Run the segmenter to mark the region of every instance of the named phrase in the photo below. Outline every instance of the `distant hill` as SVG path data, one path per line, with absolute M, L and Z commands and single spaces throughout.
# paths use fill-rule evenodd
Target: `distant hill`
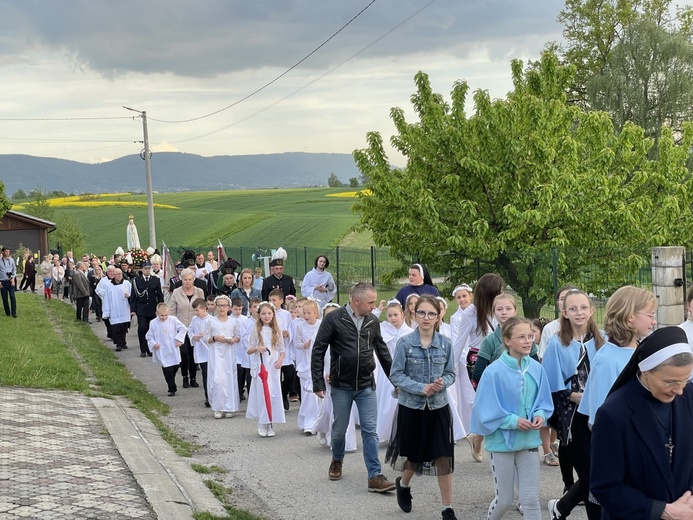
M 332 172 L 344 183 L 348 184 L 349 179 L 361 175 L 350 154 L 292 152 L 276 154 L 204 157 L 199 155 L 171 152 L 153 154 L 151 166 L 153 189 L 158 192 L 189 191 L 256 188 L 326 186 L 328 178 Z M 24 155 L 0 155 L 0 179 L 5 183 L 5 192 L 8 197 L 21 188 L 27 193 L 38 186 L 48 191 L 59 190 L 68 193 L 101 193 L 117 191 L 146 191 L 144 161 L 137 155 L 126 156 L 106 163 L 89 164 L 54 158 L 47 158 Z

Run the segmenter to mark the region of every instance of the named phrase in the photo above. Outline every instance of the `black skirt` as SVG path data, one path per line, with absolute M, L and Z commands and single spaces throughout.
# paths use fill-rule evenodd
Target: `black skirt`
M 421 410 L 398 405 L 390 442 L 387 449 L 385 461 L 398 471 L 412 470 L 418 475 L 446 475 L 452 473 L 454 469 L 454 449 L 453 430 L 450 410 L 448 405 L 433 411 L 427 407 Z

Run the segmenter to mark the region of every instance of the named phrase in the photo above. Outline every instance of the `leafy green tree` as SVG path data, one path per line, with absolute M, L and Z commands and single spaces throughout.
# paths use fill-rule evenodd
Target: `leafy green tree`
M 26 193 L 21 189 L 19 189 L 11 196 L 12 200 L 20 200 L 28 198 Z
M 352 187 L 358 187 L 359 185 L 359 181 L 358 177 L 353 177 L 349 179 L 349 186 Z
M 360 227 L 371 231 L 377 246 L 385 246 L 402 261 L 414 255 L 435 270 L 450 273 L 454 282 L 474 258 L 487 263 L 522 297 L 525 316 L 534 316 L 552 296 L 551 259 L 554 248 L 558 251 L 557 266 L 560 282 L 580 282 L 585 271 L 597 273 L 587 290 L 607 292 L 622 284 L 627 274 L 642 265 L 642 247 L 684 243 L 693 233 L 693 220 L 689 216 L 693 191 L 692 179 L 685 165 L 693 139 L 693 125 L 686 125 L 680 144 L 675 143 L 671 129 L 663 128 L 658 159 L 647 157 L 653 144 L 640 127 L 628 122 L 618 134 L 607 112 L 586 111 L 566 100 L 574 68 L 559 65 L 556 55 L 546 52 L 539 63 L 524 73 L 521 61 L 512 61 L 513 90 L 505 99 L 491 100 L 487 91 L 474 92 L 474 114 L 469 116 L 464 112 L 469 88 L 465 81 L 454 84 L 450 103 L 432 90 L 428 76 L 420 71 L 415 77 L 417 91 L 411 98 L 418 121 L 407 123 L 402 108 L 392 108 L 391 116 L 397 131 L 390 143 L 407 158 L 406 168 L 391 168 L 378 132 L 367 133 L 368 147 L 353 152 L 358 167 L 369 179 L 370 196 L 362 193 L 354 208 L 360 215 Z M 614 255 L 614 246 L 626 252 Z
M 40 186 L 31 191 L 29 195 L 31 199 L 30 201 L 24 204 L 24 210 L 26 213 L 45 220 L 53 221 L 54 217 L 54 210 L 51 208 L 49 199 L 47 194 Z
M 75 258 L 79 258 L 85 249 L 86 238 L 82 230 L 80 222 L 68 213 L 59 213 L 56 219 L 56 230 L 49 235 L 51 248 L 57 249 L 57 244 L 60 243 L 64 251 L 73 251 Z
M 11 201 L 6 197 L 4 190 L 4 183 L 0 180 L 0 219 L 5 214 L 7 210 L 11 209 L 12 205 Z
M 575 79 L 571 84 L 572 99 L 583 107 L 608 111 L 612 116 L 618 132 L 626 121 L 632 121 L 645 129 L 646 136 L 658 138 L 660 129 L 666 125 L 680 133 L 684 121 L 693 120 L 693 42 L 691 38 L 691 24 L 693 11 L 690 7 L 674 9 L 672 0 L 567 0 L 558 18 L 564 25 L 565 44 L 562 48 L 564 61 L 576 67 Z
M 341 187 L 344 185 L 343 184 L 336 175 L 335 173 L 331 173 L 328 179 L 328 186 L 331 187 Z

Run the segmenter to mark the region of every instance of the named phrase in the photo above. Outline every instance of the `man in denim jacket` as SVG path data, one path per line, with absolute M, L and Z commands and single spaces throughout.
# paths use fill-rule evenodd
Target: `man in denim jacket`
M 395 484 L 389 481 L 380 473 L 381 467 L 378 457 L 377 414 L 377 404 L 374 374 L 375 367 L 374 352 L 387 375 L 390 371 L 391 359 L 386 345 L 381 336 L 379 321 L 372 313 L 377 301 L 377 293 L 374 287 L 367 283 L 360 283 L 351 288 L 349 304 L 325 316 L 315 338 L 311 361 L 313 388 L 318 397 L 323 398 L 326 385 L 324 375 L 324 355 L 330 346 L 330 371 L 329 376 L 334 418 L 331 435 L 333 457 L 328 472 L 329 480 L 339 480 L 342 476 L 342 464 L 345 446 L 345 435 L 353 402 L 357 405 L 363 443 L 363 454 L 368 473 L 368 491 L 380 493 L 395 490 Z

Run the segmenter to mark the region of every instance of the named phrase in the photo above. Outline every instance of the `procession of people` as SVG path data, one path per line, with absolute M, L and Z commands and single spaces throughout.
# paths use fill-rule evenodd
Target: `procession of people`
M 240 401 L 247 399 L 245 416 L 258 422 L 258 436 L 269 439 L 277 434 L 274 425 L 285 422 L 292 402 L 300 408 L 296 428 L 329 448 L 331 455 L 325 476 L 334 482 L 343 478 L 345 451 L 355 451 L 355 425 L 360 428 L 367 491 L 396 494 L 398 508 L 410 513 L 416 501 L 415 475 L 437 476 L 443 520 L 454 520 L 452 477 L 458 440 L 467 439 L 473 461 L 490 460 L 495 491 L 486 518 L 498 520 L 515 507 L 529 520 L 541 519 L 538 482 L 540 464 L 559 465 L 565 493 L 547 504 L 550 520 L 564 519 L 581 503 L 590 520 L 638 518 L 693 519 L 693 451 L 684 440 L 693 418 L 691 331 L 693 327 L 693 289 L 688 294 L 689 322 L 655 331 L 657 300 L 650 291 L 630 286 L 620 287 L 606 303 L 603 331 L 594 322 L 592 297 L 573 285 L 558 290 L 559 319 L 546 325 L 517 316 L 516 300 L 498 274 L 484 274 L 473 286 L 461 282 L 450 294 L 459 304 L 448 325 L 442 321 L 447 305 L 423 263 L 409 265 L 409 283 L 391 300 L 378 306 L 377 289 L 368 283 L 355 283 L 344 306 L 332 302 L 337 290 L 326 255 L 318 255 L 296 292 L 294 278 L 284 273 L 287 253 L 279 247 L 269 262 L 271 271 L 258 283 L 253 266 L 186 250 L 168 280 L 157 250 L 135 265 L 124 251 L 110 258 L 46 255 L 33 275 L 30 266 L 18 284 L 16 265 L 9 248 L 3 248 L 0 268 L 5 314 L 17 317 L 15 290 L 33 290 L 37 274 L 43 282 L 45 297 L 74 302 L 77 321 L 102 321 L 117 353 L 127 350 L 128 331 L 136 326 L 140 355 L 161 367 L 168 397 L 177 396 L 179 371 L 183 389 L 203 387 L 199 405 L 211 409 L 210 419 L 228 419 L 241 413 Z M 387 447 L 385 462 L 402 474 L 394 479 L 386 476 L 377 454 L 382 442 Z M 128 226 L 128 245 L 139 243 L 132 218 Z

